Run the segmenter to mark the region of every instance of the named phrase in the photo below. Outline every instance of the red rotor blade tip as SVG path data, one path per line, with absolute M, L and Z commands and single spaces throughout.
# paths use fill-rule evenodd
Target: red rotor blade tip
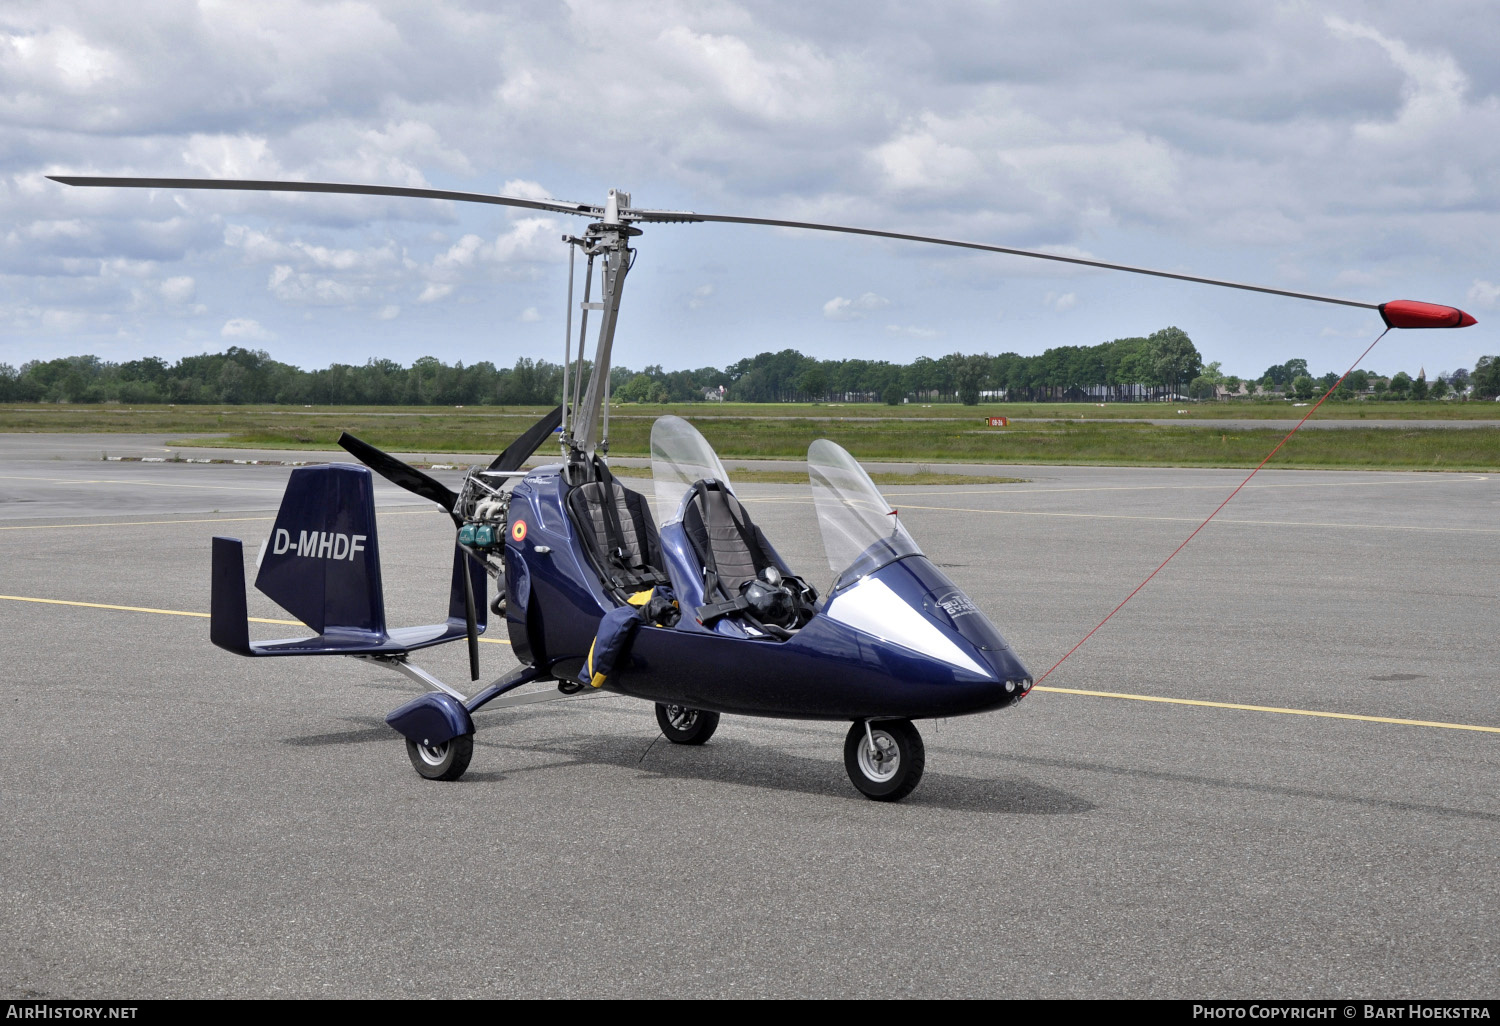
M 1388 328 L 1454 328 L 1470 326 L 1476 323 L 1475 318 L 1463 311 L 1453 307 L 1406 300 L 1384 303 L 1378 308 L 1384 321 Z

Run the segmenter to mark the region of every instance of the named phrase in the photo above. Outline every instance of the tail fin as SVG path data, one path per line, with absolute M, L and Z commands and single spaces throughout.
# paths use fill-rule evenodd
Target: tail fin
M 261 556 L 255 587 L 283 607 L 320 635 L 339 628 L 385 636 L 386 627 L 371 470 L 347 464 L 330 464 L 293 470 L 271 533 Z

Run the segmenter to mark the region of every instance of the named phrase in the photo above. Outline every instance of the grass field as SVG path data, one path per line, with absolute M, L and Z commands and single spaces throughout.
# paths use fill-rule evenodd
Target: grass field
M 771 404 L 701 403 L 650 405 L 626 404 L 612 407 L 612 421 L 653 420 L 666 413 L 697 419 L 763 419 L 942 420 L 979 425 L 990 416 L 1004 416 L 1014 420 L 1249 419 L 1299 419 L 1306 409 L 1286 400 L 1255 400 L 1213 403 L 993 403 L 967 407 L 956 404 Z M 105 432 L 168 431 L 287 431 L 287 424 L 316 427 L 331 418 L 440 419 L 446 423 L 487 423 L 508 417 L 537 419 L 545 410 L 540 407 L 404 407 L 166 406 L 143 406 L 43 404 L 0 404 L 0 432 L 32 431 Z M 1348 402 L 1331 400 L 1316 413 L 1319 420 L 1469 420 L 1500 421 L 1500 402 Z
M 1288 402 L 1266 402 L 1178 405 L 1154 404 L 999 404 L 982 406 L 705 404 L 619 407 L 611 411 L 611 444 L 614 455 L 646 456 L 651 423 L 668 411 L 690 418 L 725 459 L 803 459 L 811 439 L 827 436 L 863 460 L 943 463 L 1152 465 L 1159 466 L 1254 466 L 1280 441 L 1281 430 L 1248 428 L 1227 431 L 1192 421 L 1206 419 L 1291 419 L 1307 411 Z M 164 439 L 208 432 L 226 436 L 215 443 L 235 448 L 330 448 L 344 429 L 380 447 L 397 452 L 482 453 L 497 451 L 545 411 L 527 408 L 357 408 L 0 406 L 0 431 L 163 433 Z M 1500 471 L 1500 403 L 1331 403 L 1318 411 L 1319 420 L 1495 420 L 1497 430 L 1382 427 L 1299 432 L 1274 459 L 1277 467 Z M 991 429 L 982 425 L 989 414 L 1010 417 L 1010 427 Z M 1130 422 L 1145 417 L 1181 419 L 1167 426 Z

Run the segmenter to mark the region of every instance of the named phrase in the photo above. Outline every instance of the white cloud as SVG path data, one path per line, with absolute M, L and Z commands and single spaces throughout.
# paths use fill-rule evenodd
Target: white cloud
M 83 93 L 119 74 L 123 63 L 109 50 L 93 45 L 72 29 L 58 26 L 39 33 L 0 33 L 0 66 L 17 86 L 24 80 L 34 89 L 60 88 L 72 93 Z
M 81 311 L 57 309 L 49 309 L 42 312 L 41 319 L 41 326 L 44 331 L 51 333 L 71 333 L 79 331 L 86 327 L 89 321 L 88 315 Z
M 941 141 L 930 128 L 913 128 L 875 148 L 872 152 L 875 162 L 883 173 L 887 188 L 899 190 L 944 191 L 969 187 L 983 177 L 985 170 L 980 158 L 965 147 Z
M 521 323 L 534 323 L 539 322 L 542 318 L 537 308 L 533 306 L 524 309 L 517 318 Z
M 328 247 L 309 244 L 300 240 L 285 243 L 268 234 L 241 224 L 229 224 L 223 233 L 226 245 L 241 252 L 247 260 L 255 262 L 278 262 L 338 271 L 364 271 L 396 265 L 397 249 L 394 241 L 386 240 L 380 245 L 362 249 Z
M 272 152 L 269 140 L 263 136 L 194 134 L 187 139 L 181 158 L 188 169 L 208 177 L 223 178 L 272 179 L 287 177 Z
M 101 261 L 99 271 L 103 277 L 117 277 L 144 278 L 155 274 L 158 269 L 158 262 L 149 260 L 134 260 L 123 258 L 112 258 Z
M 1468 84 L 1466 77 L 1449 54 L 1435 51 L 1427 52 L 1417 50 L 1398 40 L 1392 39 L 1370 26 L 1329 15 L 1324 22 L 1335 34 L 1347 39 L 1364 40 L 1377 44 L 1406 78 L 1402 104 L 1393 119 L 1387 122 L 1364 121 L 1355 127 L 1359 134 L 1378 140 L 1398 140 L 1416 135 L 1423 136 L 1457 119 L 1462 111 Z
M 1078 302 L 1077 293 L 1070 292 L 1064 293 L 1048 292 L 1044 298 L 1044 305 L 1058 312 L 1064 312 L 1076 306 Z
M 854 299 L 837 296 L 823 304 L 823 317 L 832 320 L 850 320 L 863 318 L 870 312 L 881 309 L 890 305 L 891 301 L 872 292 L 867 292 Z
M 234 318 L 227 321 L 221 329 L 220 334 L 223 338 L 251 341 L 267 341 L 274 340 L 277 336 L 272 332 L 266 329 L 257 320 L 245 318 Z
M 762 38 L 759 48 L 738 35 L 697 32 L 681 23 L 664 29 L 657 37 L 655 50 L 665 68 L 675 69 L 689 86 L 699 88 L 706 97 L 727 105 L 738 113 L 769 123 L 816 119 L 826 108 L 830 97 L 836 96 L 834 66 L 813 47 L 805 43 L 777 46 Z
M 942 333 L 934 329 L 917 326 L 891 324 L 886 326 L 886 330 L 889 334 L 924 340 L 938 337 Z
M 1493 283 L 1483 279 L 1475 279 L 1467 294 L 1468 301 L 1480 307 L 1487 308 L 1494 308 L 1500 299 L 1500 284 Z
M 523 199 L 536 200 L 550 200 L 555 198 L 550 192 L 538 182 L 520 179 L 511 179 L 504 182 L 499 190 L 499 194 Z
M 709 298 L 714 294 L 715 288 L 712 283 L 705 283 L 694 288 L 687 304 L 688 309 L 693 310 L 701 309 L 706 305 Z
M 377 319 L 384 320 L 392 320 L 398 317 L 401 311 L 401 306 L 394 304 L 388 304 L 380 308 L 376 313 Z
M 421 303 L 431 303 L 445 298 L 454 291 L 454 286 L 450 284 L 428 283 L 416 300 Z
M 896 202 L 947 200 L 1002 212 L 999 226 L 1015 232 L 1040 219 L 1074 230 L 1081 227 L 1109 227 L 1123 215 L 1176 219 L 1180 202 L 1180 159 L 1166 141 L 1144 132 L 1081 117 L 1059 121 L 1024 109 L 1010 89 L 990 88 L 973 105 L 947 114 L 925 110 L 867 153 L 880 185 Z
M 374 289 L 329 277 L 321 277 L 308 272 L 299 272 L 287 265 L 278 265 L 271 271 L 268 281 L 268 289 L 275 298 L 284 302 L 303 305 L 346 306 L 374 299 Z
M 178 306 L 188 304 L 194 299 L 196 291 L 195 282 L 191 276 L 175 276 L 165 280 L 158 288 L 163 298 L 169 305 Z

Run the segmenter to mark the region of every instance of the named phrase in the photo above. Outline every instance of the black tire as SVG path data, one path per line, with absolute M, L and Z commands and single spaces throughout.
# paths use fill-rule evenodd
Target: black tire
M 655 703 L 656 715 L 662 734 L 672 743 L 686 745 L 702 745 L 714 735 L 720 720 L 720 713 L 694 709 L 683 706 Z
M 861 793 L 872 800 L 894 802 L 905 798 L 918 786 L 925 768 L 925 748 L 917 729 L 908 719 L 870 721 L 868 735 L 865 721 L 855 721 L 847 736 L 844 751 L 846 769 L 853 784 Z M 868 737 L 873 736 L 878 751 L 871 751 Z
M 433 746 L 423 746 L 408 738 L 406 743 L 409 760 L 420 776 L 430 780 L 457 781 L 467 770 L 473 756 L 473 734 L 465 734 L 454 738 L 444 744 Z

